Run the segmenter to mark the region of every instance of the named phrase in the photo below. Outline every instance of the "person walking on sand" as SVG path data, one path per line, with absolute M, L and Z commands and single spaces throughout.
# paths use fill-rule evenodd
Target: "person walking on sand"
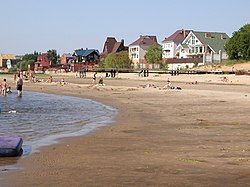
M 21 97 L 22 95 L 22 94 L 23 80 L 20 75 L 19 73 L 16 84 L 17 87 L 18 97 Z
M 3 84 L 2 82 L 2 87 L 1 91 L 3 96 L 6 96 L 7 89 L 8 85 L 6 81 L 6 80 L 5 78 Z
M 96 82 L 97 76 L 96 78 L 97 72 L 95 72 L 93 76 L 93 81 L 94 85 Z

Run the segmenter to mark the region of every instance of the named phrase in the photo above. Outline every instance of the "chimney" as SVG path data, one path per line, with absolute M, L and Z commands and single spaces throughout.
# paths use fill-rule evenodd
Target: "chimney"
M 205 35 L 206 38 L 211 38 L 211 33 L 206 32 Z
M 186 30 L 184 28 L 183 33 L 185 39 L 186 37 Z
M 122 39 L 121 42 L 122 45 L 124 45 L 124 39 Z
M 221 40 L 222 40 L 226 39 L 222 33 L 221 36 Z

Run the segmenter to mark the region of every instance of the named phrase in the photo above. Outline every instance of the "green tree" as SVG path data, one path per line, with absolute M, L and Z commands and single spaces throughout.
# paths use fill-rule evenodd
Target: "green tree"
M 23 56 L 21 61 L 17 63 L 17 68 L 23 71 L 29 70 L 28 69 L 28 65 L 29 65 L 37 61 L 38 53 L 36 51 L 32 54 L 26 54 Z
M 52 50 L 48 50 L 47 53 L 47 57 L 49 61 L 50 61 L 52 65 L 56 65 L 58 61 L 58 58 L 57 51 L 53 49 Z
M 246 60 L 250 60 L 250 24 L 247 24 L 245 25 L 239 29 L 239 31 L 234 32 L 232 38 L 226 43 L 225 48 L 226 51 L 230 59 L 237 59 L 235 60 L 241 59 Z
M 162 49 L 159 45 L 155 44 L 153 45 L 151 45 L 148 49 L 145 56 L 146 61 L 150 64 L 161 64 L 162 56 Z
M 104 60 L 103 63 L 103 67 L 106 68 L 111 68 L 122 69 L 126 68 L 127 69 L 131 68 L 131 60 L 129 59 L 128 52 L 124 51 L 118 53 L 112 54 L 114 53 L 109 54 Z

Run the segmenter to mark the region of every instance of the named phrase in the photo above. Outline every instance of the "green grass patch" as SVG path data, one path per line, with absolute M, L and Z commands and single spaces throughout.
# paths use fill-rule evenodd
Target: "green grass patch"
M 243 60 L 226 60 L 222 62 L 221 65 L 230 66 L 232 66 L 236 64 L 249 63 L 250 63 L 249 61 Z
M 201 163 L 206 161 L 194 159 L 188 158 L 177 158 L 177 160 L 182 162 L 189 163 Z

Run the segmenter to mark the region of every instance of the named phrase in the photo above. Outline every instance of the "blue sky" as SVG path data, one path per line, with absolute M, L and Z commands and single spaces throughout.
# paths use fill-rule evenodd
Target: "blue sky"
M 95 48 L 101 51 L 105 40 L 107 36 L 114 36 L 119 40 L 124 38 L 127 45 L 131 43 L 135 40 L 142 34 L 148 34 L 157 35 L 159 42 L 176 30 L 181 28 L 203 31 L 220 31 L 225 32 L 230 35 L 246 23 L 250 23 L 250 0 L 211 0 L 207 1 L 195 0 L 183 1 L 185 0 L 156 0 L 152 1 L 140 0 L 94 0 L 96 1 L 75 0 L 0 0 L 0 22 L 1 26 L 0 35 L 0 53 L 8 53 L 21 54 L 33 52 L 35 50 L 39 52 L 45 52 L 50 49 L 57 49 L 59 53 L 70 52 L 78 48 Z

